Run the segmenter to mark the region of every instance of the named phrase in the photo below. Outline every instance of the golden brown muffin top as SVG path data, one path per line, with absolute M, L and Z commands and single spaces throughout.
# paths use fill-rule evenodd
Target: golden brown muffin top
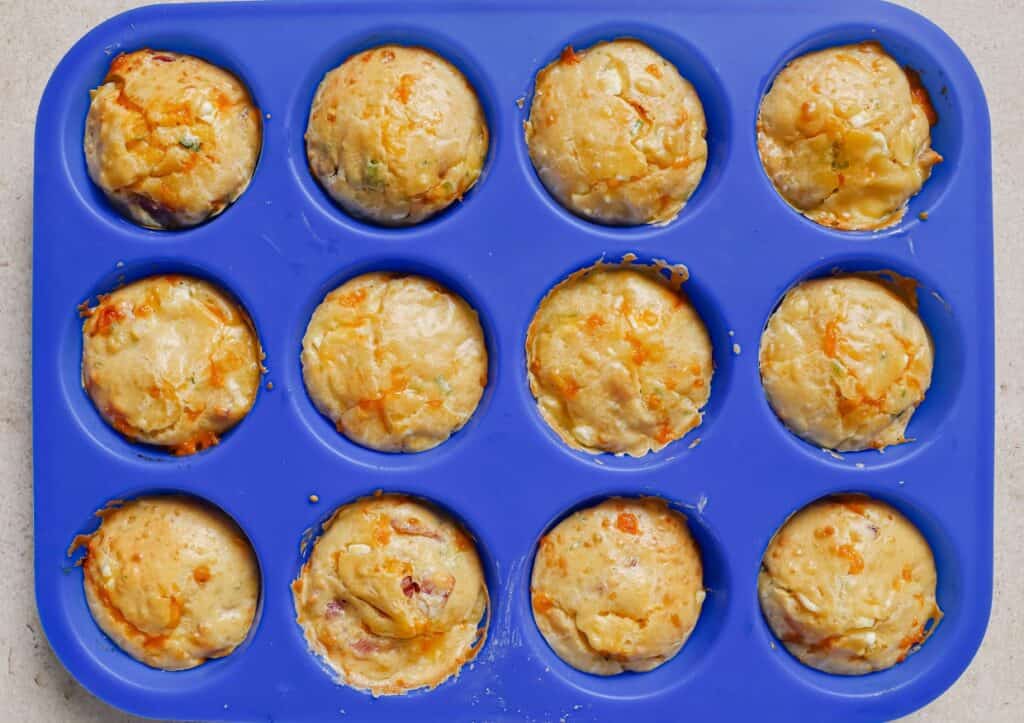
M 547 190 L 567 209 L 592 221 L 615 225 L 665 223 L 676 217 L 701 180 L 707 159 L 706 126 L 702 104 L 695 90 L 673 65 L 639 40 L 619 39 L 578 51 L 568 46 L 560 57 L 538 73 L 529 119 L 524 127 L 531 160 Z
M 649 497 L 636 499 L 613 498 L 570 515 L 542 538 L 532 572 L 531 596 L 534 619 L 546 640 L 563 660 L 582 671 L 610 676 L 628 670 L 647 672 L 676 655 L 696 625 L 705 596 L 700 553 L 689 532 L 684 515 L 668 507 L 664 500 Z
M 488 149 L 489 135 L 487 124 L 475 91 L 457 67 L 426 48 L 385 45 L 357 53 L 325 76 L 314 97 L 305 138 L 308 161 L 312 171 L 325 189 L 346 211 L 358 217 L 391 227 L 418 224 L 461 198 L 479 179 Z
M 145 49 L 119 55 L 113 60 L 103 84 L 94 90 L 86 123 L 85 152 L 91 178 L 125 214 L 144 227 L 170 229 L 192 226 L 220 213 L 247 188 L 261 148 L 261 118 L 245 86 L 229 72 L 191 55 Z
M 899 221 L 905 212 L 908 199 L 919 191 L 941 156 L 930 148 L 930 126 L 938 122 L 926 91 L 915 73 L 901 68 L 876 41 L 812 51 L 792 61 L 778 74 L 761 104 L 757 126 L 759 152 L 766 171 L 781 196 L 798 211 L 819 224 L 845 230 L 882 229 Z
M 456 522 L 431 506 L 401 495 L 376 495 L 340 507 L 325 525 L 299 577 L 292 586 L 297 615 L 310 647 L 337 671 L 342 683 L 380 695 L 393 695 L 424 687 L 432 688 L 454 675 L 481 650 L 487 627 L 488 590 L 474 543 Z
M 125 652 L 149 666 L 169 670 L 188 669 L 232 652 L 246 637 L 254 619 L 259 598 L 260 574 L 252 547 L 238 526 L 219 510 L 194 498 L 179 496 L 142 497 L 98 512 L 103 521 L 95 533 L 77 538 L 73 547 L 84 546 L 86 551 L 82 564 L 86 600 L 98 625 Z
M 602 263 L 574 274 L 551 290 L 541 302 L 528 330 L 526 345 L 529 384 L 542 416 L 569 446 L 593 453 L 606 452 L 639 457 L 659 450 L 701 424 L 701 409 L 709 399 L 713 366 L 710 340 L 700 317 L 681 291 L 647 267 L 619 266 Z
M 176 454 L 187 455 L 216 444 L 222 434 L 240 421 L 250 411 L 257 393 L 262 367 L 262 352 L 250 318 L 236 302 L 212 284 L 196 278 L 170 274 L 144 278 L 100 297 L 95 307 L 82 306 L 83 324 L 82 382 L 103 418 L 115 429 L 133 441 L 166 447 Z
M 915 526 L 891 506 L 862 495 L 839 495 L 814 502 L 793 515 L 774 536 L 763 557 L 758 587 L 762 610 L 770 626 L 793 655 L 811 667 L 837 674 L 856 675 L 884 669 L 901 662 L 925 640 L 943 615 L 936 602 L 936 571 L 931 548 Z

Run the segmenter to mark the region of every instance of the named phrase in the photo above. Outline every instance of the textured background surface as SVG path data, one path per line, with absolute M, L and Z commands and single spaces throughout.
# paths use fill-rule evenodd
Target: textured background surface
M 136 721 L 98 701 L 74 682 L 55 659 L 39 628 L 33 596 L 30 342 L 32 149 L 35 112 L 46 80 L 65 51 L 92 27 L 120 11 L 142 4 L 128 0 L 0 0 L 0 98 L 0 144 L 4 164 L 0 173 L 0 468 L 5 488 L 0 500 L 0 580 L 4 580 L 0 601 L 0 719 L 15 721 Z M 907 721 L 1019 721 L 1024 695 L 1017 658 L 1024 643 L 1024 621 L 1019 601 L 1024 597 L 1024 577 L 1016 574 L 1024 565 L 1024 549 L 1015 543 L 1024 510 L 1024 382 L 1020 377 L 1024 347 L 1024 277 L 1017 266 L 1024 251 L 1020 229 L 1024 222 L 1024 185 L 1014 180 L 1024 162 L 1024 97 L 1018 47 L 1024 32 L 1023 0 L 915 0 L 902 2 L 938 23 L 960 44 L 976 68 L 986 89 L 992 117 L 995 225 L 997 344 L 996 490 L 996 577 L 992 616 L 985 642 L 970 668 L 947 693 Z

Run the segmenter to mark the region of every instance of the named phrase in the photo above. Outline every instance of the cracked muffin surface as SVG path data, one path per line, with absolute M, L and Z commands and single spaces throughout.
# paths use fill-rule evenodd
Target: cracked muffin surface
M 666 223 L 676 217 L 700 182 L 707 161 L 706 126 L 703 107 L 695 90 L 671 63 L 644 44 L 633 39 L 617 39 L 578 52 L 567 46 L 560 57 L 538 73 L 529 118 L 524 127 L 530 158 L 544 186 L 564 207 L 585 218 L 608 225 L 632 225 Z
M 529 384 L 543 418 L 569 446 L 592 453 L 627 454 L 638 457 L 661 449 L 701 424 L 701 409 L 709 399 L 713 368 L 711 342 L 702 320 L 684 295 L 654 271 L 599 264 L 576 273 L 552 289 L 541 302 L 528 329 L 526 344 Z
M 876 41 L 810 52 L 793 60 L 778 74 L 761 104 L 757 125 L 758 150 L 765 170 L 782 199 L 798 211 L 819 224 L 844 230 L 869 230 L 885 228 L 901 220 L 909 199 L 918 193 L 941 156 L 931 148 L 930 127 L 938 121 L 928 95 L 915 72 L 901 68 Z
M 855 451 L 907 442 L 904 433 L 913 413 L 924 398 L 931 381 L 934 354 L 932 340 L 916 312 L 916 292 L 906 289 L 912 282 L 902 279 L 900 287 L 858 275 L 807 280 L 789 291 L 768 322 L 761 339 L 759 357 L 762 382 L 769 403 L 782 422 L 797 435 L 814 444 L 839 451 Z
M 926 540 L 912 523 L 891 506 L 862 495 L 843 495 L 816 501 L 793 515 L 774 535 L 764 555 L 758 581 L 758 592 L 762 611 L 773 632 L 793 655 L 812 668 L 843 675 L 857 675 L 890 668 L 918 649 L 943 616 L 936 602 L 937 576 L 932 552 Z
M 358 53 L 324 76 L 313 99 L 305 140 L 310 168 L 327 193 L 350 214 L 388 227 L 417 224 L 459 200 L 478 180 L 487 154 L 489 135 L 486 120 L 475 91 L 457 67 L 426 48 L 385 45 Z
M 240 421 L 254 404 L 262 371 L 262 352 L 249 316 L 235 301 L 209 282 L 179 274 L 148 277 L 101 296 L 96 307 L 82 306 L 83 323 L 82 384 L 103 418 L 119 432 L 134 441 L 169 448 L 174 454 L 190 454 L 218 443 L 220 436 Z
M 142 497 L 98 512 L 103 521 L 94 533 L 77 539 L 74 545 L 86 548 L 82 565 L 85 595 L 90 610 L 99 627 L 125 652 L 149 666 L 167 670 L 181 670 L 196 667 L 210 659 L 226 656 L 245 640 L 254 619 L 259 598 L 260 578 L 257 560 L 247 537 L 227 515 L 202 501 L 184 496 Z
M 433 507 L 401 495 L 377 495 L 340 507 L 326 524 L 292 589 L 298 621 L 312 650 L 323 658 L 338 674 L 341 683 L 379 695 L 393 695 L 424 687 L 433 688 L 456 673 L 481 649 L 487 632 L 489 599 L 483 570 L 473 541 L 456 522 Z
M 478 315 L 460 296 L 425 277 L 386 272 L 373 272 L 351 279 L 327 295 L 314 312 L 305 333 L 301 358 L 304 380 L 311 399 L 320 412 L 332 420 L 341 434 L 364 446 L 388 452 L 420 452 L 439 445 L 467 423 L 477 407 L 487 383 L 488 355 Z
M 116 56 L 102 85 L 92 91 L 83 146 L 90 176 L 119 210 L 141 226 L 159 229 L 173 229 L 194 226 L 220 213 L 243 193 L 252 178 L 261 147 L 261 118 L 245 85 L 229 72 L 191 55 L 145 49 Z
M 599 675 L 613 675 L 626 671 L 650 671 L 674 657 L 686 642 L 697 622 L 705 596 L 700 552 L 689 531 L 684 515 L 668 507 L 663 499 L 649 498 L 612 498 L 568 516 L 541 539 L 532 572 L 531 598 L 534 620 L 546 641 L 561 659 L 577 669 Z

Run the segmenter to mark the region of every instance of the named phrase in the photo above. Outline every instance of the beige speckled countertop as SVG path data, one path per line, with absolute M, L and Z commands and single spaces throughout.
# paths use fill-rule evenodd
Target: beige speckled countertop
M 90 28 L 116 13 L 143 3 L 121 0 L 0 0 L 3 63 L 0 68 L 0 143 L 6 163 L 0 173 L 0 361 L 0 462 L 5 490 L 0 499 L 0 575 L 5 590 L 0 597 L 0 721 L 136 721 L 92 697 L 61 668 L 42 635 L 35 610 L 32 567 L 32 486 L 30 404 L 31 193 L 35 112 L 46 81 L 63 53 Z M 995 597 L 987 636 L 971 667 L 947 693 L 908 720 L 989 723 L 1024 719 L 1024 688 L 1019 649 L 1024 648 L 1024 619 L 1020 601 L 1024 596 L 1024 549 L 1017 540 L 1024 511 L 1024 381 L 1019 377 L 1024 361 L 1024 277 L 1018 264 L 1024 256 L 1021 229 L 1024 225 L 1024 184 L 1015 181 L 1024 165 L 1024 96 L 1019 46 L 1024 33 L 1024 0 L 909 0 L 904 3 L 932 19 L 954 37 L 972 61 L 986 89 L 992 117 L 995 185 L 995 241 L 997 297 L 996 545 Z

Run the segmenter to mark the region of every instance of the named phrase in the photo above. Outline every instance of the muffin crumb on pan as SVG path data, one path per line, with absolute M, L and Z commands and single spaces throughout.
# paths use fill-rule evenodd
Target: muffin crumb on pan
M 100 628 L 125 652 L 146 665 L 165 670 L 182 670 L 196 667 L 211 659 L 226 656 L 245 640 L 255 617 L 260 593 L 260 575 L 257 560 L 247 537 L 227 515 L 205 502 L 186 496 L 155 496 L 138 498 L 97 512 L 102 521 L 96 532 L 76 538 L 71 551 L 84 546 L 83 583 L 89 609 Z
M 778 74 L 762 101 L 757 122 L 758 150 L 766 173 L 785 202 L 816 223 L 842 230 L 877 230 L 893 225 L 903 217 L 909 199 L 920 191 L 941 156 L 931 148 L 930 127 L 938 121 L 927 92 L 915 71 L 901 68 L 879 43 L 873 41 L 810 52 L 791 61 Z
M 554 287 L 542 300 L 529 326 L 526 342 L 527 369 L 530 388 L 542 417 L 568 446 L 595 454 L 603 452 L 640 457 L 665 447 L 699 425 L 702 419 L 701 409 L 709 399 L 713 367 L 711 342 L 701 318 L 680 289 L 654 268 L 626 263 L 620 265 L 601 263 L 575 273 Z
M 454 65 L 427 48 L 384 45 L 355 54 L 325 75 L 314 96 L 305 137 L 307 157 L 311 170 L 324 189 L 344 210 L 356 217 L 387 226 L 407 226 L 426 220 L 461 198 L 479 180 L 490 141 L 487 123 L 474 88 Z
M 140 225 L 156 229 L 177 229 L 196 225 L 220 213 L 243 193 L 252 177 L 261 148 L 261 116 L 244 84 L 229 72 L 191 55 L 145 49 L 116 56 L 102 85 L 93 90 L 86 125 L 84 148 L 90 177 L 122 213 Z
M 302 342 L 302 374 L 310 397 L 319 411 L 333 421 L 338 431 L 356 443 L 377 450 L 391 452 L 421 452 L 441 444 L 468 422 L 478 405 L 487 383 L 488 353 L 477 313 L 460 296 L 426 277 L 389 272 L 373 272 L 354 277 L 328 294 L 312 315 Z
M 100 297 L 96 306 L 82 305 L 82 384 L 102 416 L 116 430 L 132 441 L 163 447 L 178 455 L 189 455 L 218 443 L 221 436 L 247 414 L 254 403 L 262 372 L 262 350 L 250 318 L 236 302 L 211 283 L 192 277 L 169 274 L 144 278 Z
M 862 495 L 840 495 L 819 500 L 798 511 L 776 532 L 765 552 L 758 580 L 758 593 L 762 611 L 772 631 L 795 657 L 810 667 L 838 675 L 859 675 L 888 668 L 902 661 L 925 641 L 943 616 L 936 602 L 937 576 L 932 552 L 926 540 L 912 523 L 888 504 Z
M 378 695 L 396 695 L 420 688 L 433 688 L 459 672 L 482 649 L 489 621 L 489 597 L 483 570 L 474 542 L 454 520 L 431 506 L 402 495 L 380 494 L 339 507 L 326 524 L 292 588 L 297 618 L 311 649 L 337 672 L 341 683 Z
M 531 578 L 531 604 L 535 622 L 546 641 L 560 658 L 579 670 L 599 675 L 615 675 L 624 671 L 650 671 L 677 655 L 697 623 L 705 596 L 700 552 L 688 529 L 685 517 L 658 498 L 612 498 L 567 516 L 540 540 Z
M 671 63 L 637 39 L 616 39 L 578 52 L 568 45 L 561 56 L 538 73 L 529 118 L 523 126 L 531 160 L 546 189 L 568 210 L 592 221 L 612 225 L 665 224 L 677 216 L 701 180 L 707 160 L 706 125 L 702 104 L 695 90 Z
M 908 441 L 904 435 L 912 415 L 924 399 L 931 382 L 934 354 L 932 339 L 916 312 L 916 292 L 911 281 L 889 273 L 846 275 L 807 280 L 790 289 L 768 321 L 761 338 L 759 354 L 760 374 L 768 402 L 781 421 L 799 437 L 829 450 L 848 451 L 879 449 Z

